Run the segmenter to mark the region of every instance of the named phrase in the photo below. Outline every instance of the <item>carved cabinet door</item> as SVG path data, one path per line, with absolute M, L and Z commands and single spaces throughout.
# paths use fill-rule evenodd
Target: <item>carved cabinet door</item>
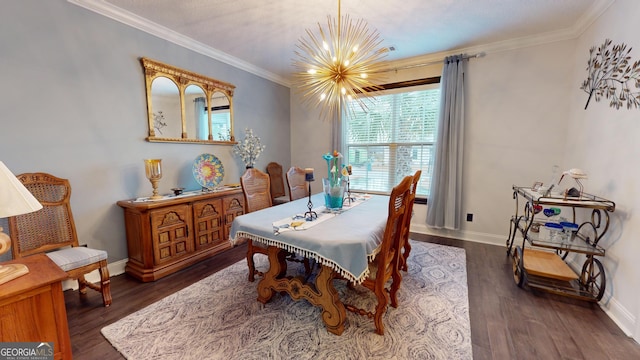
M 168 262 L 186 254 L 193 252 L 193 241 L 190 235 L 192 232 L 190 228 L 192 223 L 190 206 L 187 204 L 166 207 L 161 209 L 150 211 L 151 232 L 153 244 L 154 262 L 156 265 Z
M 195 231 L 194 237 L 196 249 L 198 250 L 225 242 L 223 222 L 223 201 L 219 198 L 210 199 L 199 201 L 193 203 L 193 211 Z
M 223 198 L 224 216 L 224 237 L 227 241 L 229 238 L 232 223 L 236 216 L 242 215 L 245 211 L 245 207 L 243 194 L 237 194 L 229 196 Z

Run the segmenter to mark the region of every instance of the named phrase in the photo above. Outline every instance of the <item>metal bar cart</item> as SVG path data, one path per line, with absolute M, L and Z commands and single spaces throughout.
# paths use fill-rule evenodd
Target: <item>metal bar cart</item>
M 605 251 L 598 243 L 607 231 L 610 223 L 610 215 L 615 209 L 615 202 L 586 193 L 574 197 L 558 195 L 541 194 L 530 187 L 521 187 L 513 185 L 512 189 L 516 207 L 515 214 L 511 217 L 509 233 L 506 243 L 508 256 L 512 256 L 514 280 L 519 287 L 526 285 L 532 288 L 566 296 L 597 302 L 603 297 L 606 285 L 605 269 L 597 257 L 605 256 Z M 565 261 L 569 253 L 583 254 L 586 258 L 579 274 Z M 562 223 L 572 225 L 573 229 L 560 231 L 558 215 L 562 210 L 571 212 L 571 220 Z M 589 220 L 576 224 L 576 209 L 592 210 Z M 515 244 L 518 232 L 522 237 L 521 245 Z M 549 217 L 545 220 L 541 215 Z

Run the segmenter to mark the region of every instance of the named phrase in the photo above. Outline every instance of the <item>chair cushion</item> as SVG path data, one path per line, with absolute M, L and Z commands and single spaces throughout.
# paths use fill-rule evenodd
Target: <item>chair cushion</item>
M 72 247 L 50 252 L 46 254 L 51 260 L 59 266 L 62 270 L 67 271 L 73 270 L 81 267 L 107 259 L 108 255 L 106 251 L 82 247 Z

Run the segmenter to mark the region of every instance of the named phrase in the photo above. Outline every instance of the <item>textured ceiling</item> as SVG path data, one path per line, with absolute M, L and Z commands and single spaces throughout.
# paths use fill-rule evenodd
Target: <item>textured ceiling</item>
M 480 48 L 484 45 L 519 41 L 537 37 L 551 39 L 555 33 L 560 37 L 575 36 L 614 0 L 405 0 L 399 1 L 383 0 L 341 0 L 341 15 L 348 15 L 353 19 L 365 19 L 370 28 L 378 31 L 385 47 L 393 46 L 396 50 L 389 53 L 386 60 L 410 59 L 428 54 L 448 52 L 455 50 Z M 338 12 L 337 0 L 109 0 L 68 0 L 81 6 L 109 8 L 110 13 L 120 13 L 134 19 L 140 28 L 151 27 L 171 35 L 179 34 L 228 55 L 230 59 L 245 62 L 284 79 L 290 79 L 293 69 L 291 65 L 296 44 L 308 28 L 316 31 L 319 22 L 326 27 L 327 16 L 336 17 Z

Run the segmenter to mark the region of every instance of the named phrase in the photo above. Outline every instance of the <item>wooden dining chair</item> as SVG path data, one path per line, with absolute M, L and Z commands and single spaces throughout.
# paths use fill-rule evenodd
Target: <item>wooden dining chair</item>
M 270 180 L 270 187 L 272 202 L 273 205 L 278 205 L 289 201 L 288 197 L 286 197 L 284 182 L 284 177 L 282 165 L 276 162 L 271 162 L 266 166 L 266 171 L 269 176 Z
M 309 193 L 307 181 L 306 183 L 305 178 L 305 171 L 298 167 L 291 167 L 286 174 L 287 181 L 290 201 L 293 201 L 297 199 L 308 197 Z
M 246 209 L 246 213 L 257 211 L 272 206 L 272 200 L 270 192 L 270 179 L 269 175 L 255 168 L 251 168 L 246 170 L 240 179 L 241 185 L 243 191 Z M 252 283 L 255 279 L 255 275 L 263 276 L 263 273 L 255 269 L 254 256 L 257 253 L 267 255 L 267 246 L 260 243 L 254 243 L 251 239 L 247 239 L 247 262 L 249 270 L 248 280 Z
M 421 170 L 417 170 L 413 176 L 413 180 L 409 197 L 407 205 L 407 215 L 405 218 L 404 232 L 402 238 L 402 242 L 401 246 L 402 250 L 402 255 L 400 261 L 399 268 L 404 271 L 408 271 L 407 259 L 408 259 L 411 250 L 411 246 L 409 242 L 410 229 L 411 221 L 413 214 L 413 207 L 416 195 L 418 183 L 421 176 Z
M 21 258 L 40 253 L 44 253 L 73 279 L 78 281 L 80 296 L 86 294 L 88 287 L 102 294 L 103 303 L 105 307 L 110 306 L 112 299 L 110 291 L 110 279 L 107 260 L 108 256 L 106 251 L 91 248 L 79 245 L 75 224 L 70 205 L 71 187 L 69 181 L 46 173 L 27 173 L 16 176 L 43 206 L 42 210 L 9 218 L 9 225 L 11 236 L 14 259 Z M 95 270 L 99 270 L 100 278 L 100 284 L 94 284 L 85 280 L 85 275 Z
M 268 175 L 254 168 L 250 168 L 241 176 L 241 186 L 243 191 L 247 213 L 260 210 L 272 206 L 270 191 L 270 179 Z M 257 253 L 267 255 L 267 246 L 261 243 L 254 243 L 251 239 L 247 239 L 247 260 L 249 271 L 248 280 L 252 283 L 255 279 L 255 275 L 264 276 L 263 272 L 259 271 L 255 268 L 254 255 Z M 285 259 L 289 261 L 304 263 L 306 273 L 310 275 L 311 269 L 308 258 L 299 259 L 292 253 L 287 253 Z
M 412 184 L 413 176 L 407 176 L 397 185 L 393 188 L 390 196 L 388 208 L 388 217 L 379 251 L 374 260 L 369 263 L 369 276 L 360 284 L 374 293 L 377 299 L 377 304 L 374 311 L 363 309 L 351 304 L 345 304 L 346 309 L 357 314 L 373 318 L 377 334 L 384 335 L 384 328 L 382 317 L 387 309 L 389 303 L 396 308 L 398 304 L 397 295 L 402 279 L 398 266 L 399 260 L 401 241 L 408 203 L 408 197 Z M 386 284 L 392 278 L 390 289 L 386 289 Z

